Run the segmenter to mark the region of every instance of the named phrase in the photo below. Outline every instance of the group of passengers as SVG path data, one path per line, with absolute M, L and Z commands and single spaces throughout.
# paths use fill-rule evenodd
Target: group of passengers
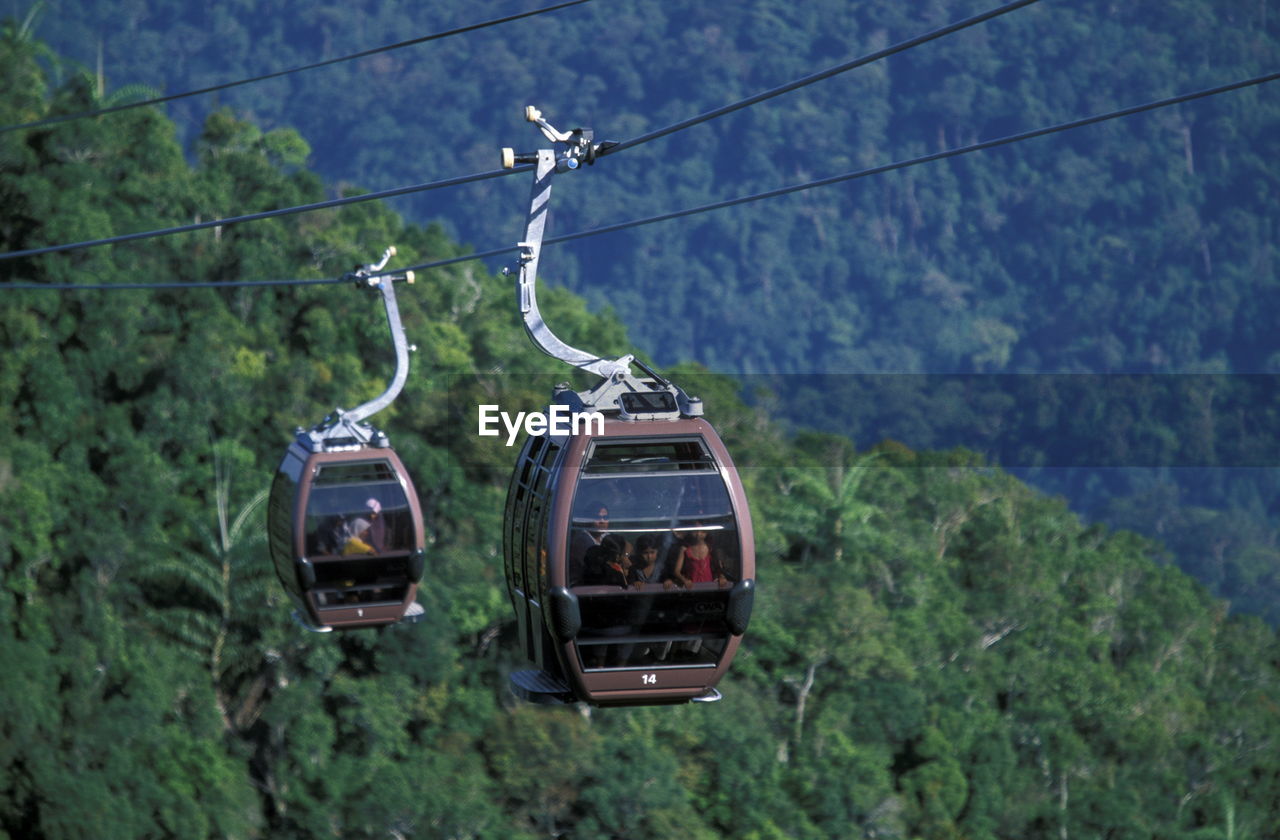
M 599 504 L 591 527 L 575 530 L 571 543 L 568 573 L 569 585 L 614 586 L 639 589 L 648 584 L 661 583 L 665 589 L 689 588 L 698 583 L 716 582 L 721 586 L 728 586 L 729 581 L 722 552 L 711 545 L 709 531 L 696 527 L 692 530 L 675 532 L 677 541 L 660 561 L 662 534 L 641 534 L 630 544 L 623 535 L 608 532 L 609 517 L 607 507 Z
M 328 517 L 322 522 L 318 534 L 318 549 L 320 554 L 339 555 L 372 555 L 384 553 L 386 549 L 386 521 L 381 515 L 381 504 L 375 497 L 365 500 L 363 515 L 348 517 L 335 514 Z

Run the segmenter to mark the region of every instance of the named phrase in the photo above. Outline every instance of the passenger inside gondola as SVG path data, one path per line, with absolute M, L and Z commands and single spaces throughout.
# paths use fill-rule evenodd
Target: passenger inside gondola
M 694 530 L 683 533 L 683 544 L 676 556 L 672 576 L 682 587 L 689 588 L 696 584 L 715 582 L 722 587 L 728 586 L 729 582 L 721 556 L 708 541 L 708 533 L 704 528 L 703 523 L 698 522 Z
M 567 580 L 579 599 L 582 623 L 576 644 L 587 670 L 623 667 L 706 667 L 720 662 L 730 635 L 727 619 L 730 585 L 740 576 L 739 532 L 724 479 L 701 442 L 693 438 L 661 442 L 602 442 L 595 445 L 579 480 L 576 501 L 591 500 L 575 507 L 569 537 Z M 626 540 L 633 544 L 630 559 L 627 555 Z M 587 554 L 596 545 L 606 550 Z M 609 498 L 607 508 L 598 502 Z
M 582 508 L 581 513 L 574 516 L 574 526 L 571 538 L 567 572 L 570 587 L 585 583 L 584 572 L 584 561 L 589 550 L 600 545 L 608 534 L 609 522 L 609 507 L 598 499 L 592 499 Z
M 665 564 L 659 561 L 659 552 L 660 538 L 651 534 L 643 534 L 636 539 L 632 558 L 634 582 L 635 588 L 641 588 L 646 584 L 663 583 L 668 589 L 675 585 L 670 575 L 665 573 Z
M 355 517 L 346 524 L 345 536 L 342 551 L 343 556 L 354 555 L 370 555 L 376 553 L 369 541 L 370 521 L 361 517 Z
M 314 534 L 310 534 L 308 538 L 308 555 L 340 555 L 345 541 L 346 525 L 341 515 L 333 514 L 322 518 L 319 525 Z
M 362 514 L 353 517 L 346 523 L 341 554 L 346 555 L 365 554 L 370 555 L 386 553 L 386 519 L 381 516 L 382 504 L 375 498 L 368 498 L 364 503 L 364 510 Z
M 308 553 L 313 556 L 379 555 L 409 550 L 412 533 L 408 505 L 399 486 L 379 491 L 382 499 L 368 495 L 368 488 L 318 488 L 311 494 L 307 515 L 308 537 Z
M 308 499 L 306 521 L 308 554 L 314 561 L 315 584 L 313 592 L 319 607 L 393 602 L 403 599 L 408 580 L 407 573 L 413 538 L 412 514 L 402 487 L 388 473 L 368 464 L 343 464 L 323 467 Z
M 370 497 L 365 502 L 368 520 L 370 524 L 367 534 L 367 542 L 374 552 L 380 554 L 387 550 L 386 535 L 386 519 L 381 515 L 382 505 L 376 497 Z
M 619 667 L 627 664 L 633 655 L 634 645 L 629 638 L 643 619 L 642 613 L 646 605 L 635 599 L 626 599 L 607 607 L 608 616 L 600 616 L 595 622 L 598 634 L 618 642 L 594 645 L 586 652 L 584 660 L 588 668 Z M 627 543 L 617 535 L 607 535 L 601 544 L 588 549 L 584 561 L 584 585 L 625 591 L 633 587 L 636 581 Z

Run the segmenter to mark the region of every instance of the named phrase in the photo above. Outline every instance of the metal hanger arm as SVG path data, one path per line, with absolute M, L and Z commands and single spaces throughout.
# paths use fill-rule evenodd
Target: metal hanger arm
M 402 275 L 366 276 L 382 269 L 395 251 L 393 247 L 386 250 L 380 263 L 368 266 L 356 272 L 355 279 L 357 283 L 377 288 L 383 299 L 389 329 L 392 337 L 396 358 L 396 369 L 392 380 L 382 395 L 345 413 L 344 417 L 350 422 L 358 423 L 388 407 L 401 392 L 408 377 L 410 348 L 405 335 L 395 295 L 394 281 L 399 279 L 412 284 L 414 277 L 411 271 Z
M 552 179 L 559 167 L 554 150 L 544 149 L 537 152 L 536 170 L 524 238 L 520 243 L 520 266 L 518 280 L 518 302 L 526 331 L 535 345 L 546 354 L 574 366 L 608 379 L 618 373 L 627 373 L 633 357 L 629 355 L 610 360 L 570 346 L 557 337 L 543 319 L 537 304 L 536 289 L 536 277 L 552 186 Z
M 558 402 L 584 409 L 615 411 L 626 419 L 670 419 L 702 416 L 701 399 L 691 397 L 630 354 L 611 360 L 572 347 L 557 337 L 543 319 L 537 303 L 536 277 L 547 220 L 553 177 L 558 173 L 575 170 L 584 162 L 590 165 L 601 151 L 609 148 L 613 143 L 594 144 L 594 132 L 587 128 L 561 133 L 548 123 L 537 109 L 531 106 L 526 109 L 526 120 L 537 124 L 547 139 L 567 147 L 561 154 L 550 148 L 518 155 L 512 148 L 503 149 L 503 165 L 509 168 L 518 163 L 535 163 L 535 176 L 524 237 L 519 243 L 520 265 L 517 288 L 517 301 L 526 331 L 536 347 L 551 357 L 601 377 L 600 381 L 587 390 L 570 395 L 567 384 L 556 389 L 552 397 Z M 670 395 L 660 400 L 639 399 L 634 395 L 662 393 Z M 650 378 L 646 379 L 631 374 L 631 363 L 637 364 Z

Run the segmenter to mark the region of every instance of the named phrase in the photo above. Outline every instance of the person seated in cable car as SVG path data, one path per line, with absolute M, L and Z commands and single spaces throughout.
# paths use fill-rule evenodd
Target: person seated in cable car
M 342 553 L 344 557 L 354 554 L 374 554 L 373 546 L 369 545 L 369 532 L 370 524 L 368 519 L 358 516 L 348 522 L 343 532 L 342 547 Z
M 619 637 L 619 642 L 593 645 L 583 653 L 583 663 L 589 668 L 620 667 L 628 663 L 635 651 L 635 644 L 621 640 L 633 632 L 635 626 L 641 623 L 649 608 L 643 601 L 624 596 L 622 603 L 608 597 L 594 602 L 594 614 L 589 614 L 589 624 L 595 628 L 600 637 Z M 632 589 L 637 583 L 627 543 L 619 535 L 608 535 L 601 544 L 588 550 L 584 562 L 584 585 L 616 588 L 620 590 Z
M 386 518 L 382 516 L 382 504 L 375 498 L 368 498 L 365 503 L 368 519 L 370 523 L 366 541 L 375 553 L 381 554 L 387 552 L 386 530 L 387 532 Z
M 658 562 L 659 550 L 659 539 L 651 534 L 644 534 L 637 538 L 632 559 L 633 563 L 632 575 L 636 588 L 642 588 L 645 583 L 657 583 L 663 580 L 664 565 Z M 668 576 L 665 581 L 669 589 L 673 584 Z
M 690 588 L 695 584 L 715 581 L 721 588 L 729 585 L 722 558 L 708 541 L 708 532 L 701 527 L 702 523 L 696 523 L 695 530 L 684 533 L 684 544 L 676 557 L 672 575 L 678 584 L 685 588 Z
M 635 580 L 630 557 L 625 548 L 625 542 L 619 539 L 607 539 L 603 543 L 588 550 L 583 562 L 583 584 L 595 586 L 617 586 L 624 589 L 631 587 Z
M 341 555 L 346 536 L 346 524 L 340 515 L 334 514 L 325 517 L 314 534 L 314 549 L 311 553 L 322 555 Z
M 346 522 L 343 528 L 341 554 L 345 556 L 354 555 L 373 555 L 385 553 L 386 531 L 385 521 L 381 515 L 381 503 L 375 498 L 368 498 L 365 503 L 364 515 L 355 517 Z
M 586 554 L 591 548 L 599 546 L 608 535 L 609 519 L 609 509 L 602 501 L 591 501 L 585 509 L 583 517 L 575 517 L 575 524 L 572 533 L 567 572 L 570 587 L 586 582 L 584 575 L 584 566 Z M 586 528 L 578 524 L 584 519 L 589 519 L 590 525 Z

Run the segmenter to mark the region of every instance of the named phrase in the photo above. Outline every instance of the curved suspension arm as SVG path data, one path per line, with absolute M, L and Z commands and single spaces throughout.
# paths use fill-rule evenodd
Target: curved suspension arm
M 535 345 L 546 354 L 574 366 L 608 379 L 619 373 L 626 374 L 633 356 L 627 355 L 615 360 L 606 359 L 568 345 L 555 335 L 543 319 L 537 304 L 536 291 L 536 275 L 545 228 L 553 177 L 562 165 L 567 169 L 576 168 L 576 159 L 570 158 L 558 162 L 554 150 L 544 149 L 537 152 L 536 169 L 524 239 L 520 243 L 520 266 L 518 280 L 518 302 L 526 331 Z
M 401 275 L 367 276 L 375 272 L 381 271 L 395 251 L 394 246 L 387 250 L 378 264 L 366 266 L 354 274 L 356 283 L 380 290 L 383 300 L 389 329 L 391 333 L 396 355 L 396 369 L 391 383 L 380 396 L 344 413 L 343 418 L 350 423 L 358 423 L 389 406 L 400 393 L 407 379 L 409 368 L 409 347 L 402 324 L 395 295 L 394 281 L 400 279 L 412 284 L 414 276 L 411 271 Z
M 518 163 L 535 163 L 535 174 L 524 238 L 520 243 L 520 266 L 517 289 L 518 303 L 526 331 L 535 345 L 546 354 L 602 378 L 595 386 L 570 397 L 566 395 L 567 385 L 556 389 L 552 398 L 563 404 L 599 410 L 618 411 L 623 417 L 631 419 L 673 419 L 678 416 L 697 417 L 702 415 L 702 402 L 696 397 L 691 397 L 630 354 L 611 360 L 571 347 L 556 336 L 542 318 L 536 299 L 536 276 L 545 230 L 553 177 L 557 173 L 577 169 L 583 162 L 590 164 L 616 144 L 608 141 L 595 145 L 593 131 L 581 128 L 562 133 L 550 125 L 535 107 L 526 108 L 526 120 L 537 124 L 548 141 L 568 147 L 561 155 L 551 149 L 518 154 L 511 148 L 503 149 L 503 164 L 507 169 Z M 659 400 L 638 401 L 628 395 L 663 392 L 670 396 Z M 633 376 L 630 367 L 633 362 L 649 377 Z

